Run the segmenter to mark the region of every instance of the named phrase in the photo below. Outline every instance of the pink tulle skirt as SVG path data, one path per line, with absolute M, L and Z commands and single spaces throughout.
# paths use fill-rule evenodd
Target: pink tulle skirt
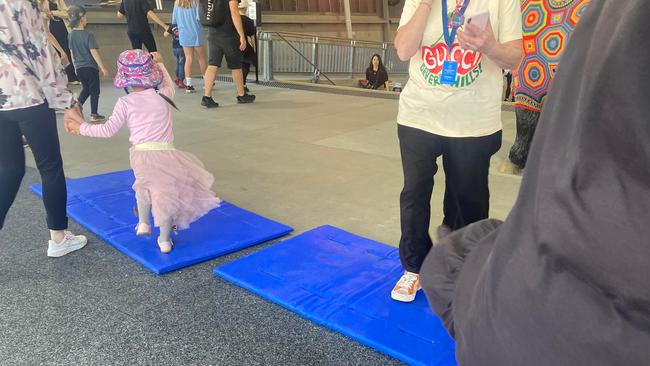
M 130 162 L 135 175 L 134 191 L 138 192 L 138 197 L 147 199 L 151 205 L 154 219 L 154 225 L 158 227 L 166 220 L 171 218 L 173 224 L 180 230 L 188 228 L 190 224 L 220 205 L 221 201 L 211 190 L 214 180 L 214 176 L 205 170 L 202 163 L 192 154 L 178 150 L 160 150 L 148 151 L 136 150 L 133 146 L 130 150 Z

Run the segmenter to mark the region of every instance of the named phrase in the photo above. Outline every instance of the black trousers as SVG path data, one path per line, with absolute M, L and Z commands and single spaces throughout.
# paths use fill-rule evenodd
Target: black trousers
M 509 160 L 520 169 L 524 169 L 526 164 L 528 155 L 533 139 L 536 127 L 541 114 L 540 112 L 536 112 L 520 107 L 516 107 L 516 137 L 513 145 L 509 153 Z
M 100 84 L 99 71 L 92 67 L 83 67 L 78 69 L 77 70 L 77 75 L 82 84 L 82 90 L 79 96 L 78 100 L 82 107 L 90 95 L 91 103 L 91 114 L 98 114 L 98 105 L 100 93 Z
M 156 44 L 155 39 L 150 29 L 149 31 L 140 33 L 127 33 L 131 43 L 133 49 L 142 49 L 143 44 L 147 48 L 148 52 L 157 52 L 157 48 Z
M 24 135 L 33 153 L 43 184 L 43 199 L 47 215 L 47 225 L 50 230 L 65 230 L 68 226 L 68 220 L 66 210 L 67 191 L 57 129 L 55 112 L 45 103 L 38 106 L 23 109 L 7 111 L 0 111 L 0 226 L 2 229 L 7 214 L 14 201 L 25 172 L 25 156 L 22 137 Z
M 434 176 L 438 169 L 436 159 L 441 156 L 446 177 L 443 207 L 444 217 L 443 223 L 455 230 L 488 217 L 489 211 L 489 200 L 488 177 L 490 158 L 501 148 L 502 131 L 485 137 L 453 138 L 436 135 L 414 128 L 398 125 L 398 132 L 404 177 L 404 185 L 400 198 L 401 236 L 400 245 L 400 256 L 404 269 L 410 272 L 419 273 L 421 265 L 433 244 L 429 232 L 431 209 L 430 204 L 434 183 Z

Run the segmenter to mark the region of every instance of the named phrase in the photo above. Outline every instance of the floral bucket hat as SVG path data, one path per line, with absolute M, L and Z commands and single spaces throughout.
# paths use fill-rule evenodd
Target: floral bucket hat
M 114 80 L 114 86 L 118 88 L 138 87 L 143 88 L 155 88 L 159 86 L 163 79 L 163 72 L 153 60 L 148 52 L 138 49 L 123 51 L 118 58 L 117 65 L 117 73 Z

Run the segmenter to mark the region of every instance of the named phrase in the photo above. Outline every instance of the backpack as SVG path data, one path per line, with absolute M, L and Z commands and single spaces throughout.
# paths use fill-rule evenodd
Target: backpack
M 226 22 L 226 16 L 230 16 L 230 12 L 226 2 L 229 0 L 200 0 L 200 19 L 203 26 L 214 27 L 219 27 Z

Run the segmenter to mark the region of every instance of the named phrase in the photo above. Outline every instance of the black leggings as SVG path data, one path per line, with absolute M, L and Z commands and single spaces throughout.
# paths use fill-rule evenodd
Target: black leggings
M 66 211 L 67 194 L 57 129 L 55 112 L 45 103 L 40 105 L 22 109 L 6 111 L 0 111 L 0 230 L 3 226 L 6 216 L 16 196 L 25 172 L 25 154 L 21 135 L 25 136 L 34 156 L 43 184 L 43 200 L 47 215 L 47 225 L 50 230 L 64 230 L 69 226 Z
M 79 102 L 82 106 L 90 95 L 91 103 L 91 114 L 98 114 L 98 105 L 100 93 L 100 86 L 99 71 L 92 67 L 84 67 L 77 69 L 77 74 L 82 84 L 82 90 L 78 99 Z

